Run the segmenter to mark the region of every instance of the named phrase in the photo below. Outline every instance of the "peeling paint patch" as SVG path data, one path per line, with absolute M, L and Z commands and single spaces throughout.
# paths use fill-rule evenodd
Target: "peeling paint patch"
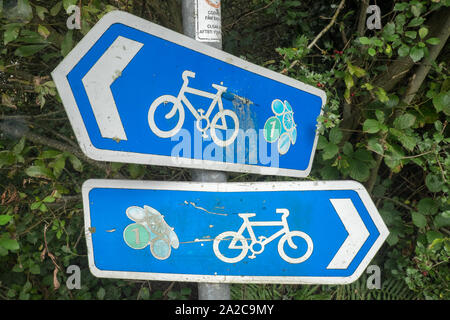
M 229 214 L 221 213 L 213 212 L 209 211 L 206 209 L 202 207 L 198 206 L 193 202 L 189 202 L 185 200 L 184 203 L 184 204 L 188 205 L 192 205 L 195 208 L 210 214 L 214 214 L 219 215 L 226 216 Z

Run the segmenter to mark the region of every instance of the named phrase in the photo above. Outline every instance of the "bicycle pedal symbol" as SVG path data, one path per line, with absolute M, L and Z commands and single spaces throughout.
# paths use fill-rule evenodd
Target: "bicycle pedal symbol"
M 124 229 L 123 236 L 125 243 L 130 247 L 134 249 L 143 249 L 149 245 L 152 255 L 156 258 L 162 260 L 167 259 L 171 253 L 171 246 L 176 250 L 179 246 L 179 241 L 174 229 L 169 226 L 164 219 L 164 216 L 154 208 L 144 205 L 144 208 L 133 206 L 127 208 L 126 215 L 136 223 L 134 223 L 129 225 Z
M 177 134 L 183 126 L 185 118 L 185 109 L 183 103 L 196 119 L 196 127 L 202 134 L 204 138 L 208 138 L 207 130 L 209 130 L 212 139 L 218 146 L 225 147 L 232 143 L 237 138 L 239 127 L 239 121 L 235 112 L 231 110 L 223 108 L 222 93 L 226 92 L 227 88 L 213 83 L 212 87 L 216 89 L 217 93 L 213 94 L 208 92 L 188 87 L 189 82 L 189 78 L 195 78 L 195 73 L 191 71 L 185 70 L 182 74 L 183 84 L 177 96 L 167 95 L 163 95 L 154 100 L 150 107 L 148 114 L 148 122 L 151 129 L 156 135 L 162 138 L 166 138 L 171 137 Z M 164 118 L 171 119 L 178 113 L 178 122 L 172 129 L 164 130 L 155 123 L 155 114 L 157 109 L 163 109 L 168 104 L 174 104 L 166 113 Z M 200 108 L 197 111 L 193 106 L 184 93 L 188 93 L 211 99 L 212 101 L 210 105 L 206 111 Z M 231 128 L 233 133 L 226 139 L 219 138 L 216 131 L 217 129 L 228 130 L 227 119 L 233 124 Z M 219 111 L 210 119 L 212 112 L 217 104 Z
M 244 213 L 238 214 L 244 221 L 237 232 L 231 231 L 226 231 L 218 235 L 213 242 L 213 249 L 216 256 L 222 261 L 228 263 L 235 263 L 241 261 L 247 254 L 249 250 L 253 253 L 248 257 L 253 260 L 257 254 L 261 254 L 264 250 L 266 245 L 281 236 L 278 243 L 278 252 L 281 258 L 287 262 L 294 264 L 302 263 L 310 257 L 313 251 L 313 242 L 309 235 L 300 231 L 290 231 L 287 221 L 289 214 L 289 210 L 285 209 L 276 209 L 276 213 L 282 213 L 281 221 L 249 221 L 250 218 L 257 215 L 254 213 Z M 306 242 L 307 247 L 306 251 L 302 256 L 294 258 L 287 255 L 285 251 L 285 243 L 287 242 L 290 247 L 295 250 L 300 248 L 295 243 L 299 240 L 293 241 L 296 237 Z M 283 228 L 269 237 L 261 236 L 257 239 L 253 230 L 253 226 L 280 226 Z M 220 250 L 221 243 L 225 243 L 225 246 L 222 245 L 222 250 L 227 247 L 227 256 Z M 250 239 L 246 239 L 243 234 L 246 229 L 250 235 Z M 229 256 L 230 250 L 233 257 Z M 248 240 L 251 241 L 249 245 Z
M 272 110 L 275 116 L 269 117 L 266 122 L 264 126 L 264 136 L 266 141 L 270 143 L 275 143 L 278 139 L 278 152 L 282 155 L 287 153 L 291 145 L 295 144 L 297 139 L 297 127 L 294 121 L 292 108 L 288 101 L 283 102 L 278 99 L 274 99 L 271 105 Z

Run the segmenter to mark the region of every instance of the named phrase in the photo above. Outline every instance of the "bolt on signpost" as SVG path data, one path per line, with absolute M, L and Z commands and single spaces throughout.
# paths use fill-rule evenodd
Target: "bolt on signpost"
M 326 98 L 324 91 L 233 56 L 202 42 L 220 34 L 211 9 L 205 15 L 215 23 L 199 23 L 194 39 L 119 10 L 108 13 L 96 24 L 53 71 L 52 75 L 80 147 L 87 156 L 95 160 L 193 168 L 193 182 L 102 180 L 87 180 L 82 189 L 85 227 L 90 271 L 96 276 L 109 278 L 199 282 L 199 299 L 229 299 L 229 283 L 345 284 L 357 280 L 382 245 L 389 233 L 368 193 L 362 185 L 353 181 L 309 181 L 241 183 L 227 183 L 224 171 L 300 177 L 306 177 L 310 172 L 318 138 L 317 117 L 321 115 Z M 183 5 L 186 29 L 191 28 L 196 16 L 186 12 L 193 7 L 186 1 Z M 208 6 L 218 9 L 219 1 L 205 0 Z
M 202 41 L 215 48 L 222 49 L 222 42 L 220 30 L 221 24 L 220 0 L 213 1 L 212 3 L 205 0 L 182 0 L 182 10 L 183 28 L 184 34 L 199 41 Z M 228 284 L 198 283 L 198 295 L 200 300 L 230 300 L 230 288 Z M 193 169 L 191 173 L 194 181 L 207 182 L 226 182 L 227 176 L 225 172 L 219 171 L 212 171 Z M 212 34 L 209 38 L 205 39 L 201 31 L 206 31 L 201 29 L 199 25 L 206 22 L 205 16 L 213 17 L 208 21 L 214 21 L 214 26 L 219 27 L 209 31 L 220 31 Z M 208 11 L 212 11 L 213 15 L 208 15 Z

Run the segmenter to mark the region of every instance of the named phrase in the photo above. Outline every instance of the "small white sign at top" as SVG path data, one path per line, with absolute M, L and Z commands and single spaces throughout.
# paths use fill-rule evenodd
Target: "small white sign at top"
M 221 12 L 220 8 L 221 0 L 196 0 L 195 14 L 196 22 L 196 40 L 204 42 L 221 42 Z

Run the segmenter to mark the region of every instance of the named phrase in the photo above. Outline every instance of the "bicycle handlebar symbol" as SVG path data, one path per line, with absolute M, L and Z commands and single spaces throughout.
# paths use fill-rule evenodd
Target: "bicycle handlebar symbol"
M 247 254 L 249 249 L 252 253 L 249 258 L 253 260 L 256 256 L 264 251 L 265 245 L 282 235 L 278 243 L 278 252 L 281 258 L 287 262 L 294 264 L 302 263 L 310 257 L 313 251 L 313 242 L 309 235 L 300 231 L 290 231 L 287 221 L 289 214 L 289 210 L 285 209 L 276 209 L 276 213 L 282 213 L 281 221 L 250 221 L 248 219 L 257 215 L 254 213 L 242 213 L 238 215 L 243 219 L 243 223 L 237 232 L 231 231 L 226 231 L 218 235 L 213 242 L 213 249 L 216 256 L 221 260 L 227 263 L 235 263 L 241 261 Z M 295 258 L 288 256 L 283 248 L 286 242 L 295 251 L 298 247 L 293 240 L 294 237 L 298 237 L 306 241 L 307 246 L 307 250 L 302 256 Z M 269 237 L 259 236 L 257 241 L 253 228 L 255 226 L 281 226 L 283 228 Z M 223 242 L 229 242 L 228 249 L 233 251 L 236 250 L 237 255 L 230 257 L 225 256 L 220 250 L 220 244 Z M 249 245 L 243 233 L 246 229 L 250 236 L 251 243 Z M 255 248 L 258 244 L 259 249 Z
M 151 129 L 156 135 L 162 138 L 167 138 L 176 135 L 184 124 L 185 114 L 183 103 L 189 109 L 196 119 L 196 127 L 202 134 L 204 138 L 208 137 L 206 131 L 210 128 L 210 134 L 213 140 L 218 146 L 225 147 L 233 142 L 238 135 L 239 123 L 236 113 L 231 110 L 223 108 L 222 95 L 227 89 L 226 87 L 212 83 L 212 87 L 216 89 L 218 93 L 214 94 L 208 92 L 188 87 L 189 82 L 189 78 L 195 78 L 195 73 L 191 71 L 185 70 L 182 74 L 183 84 L 179 92 L 177 97 L 170 95 L 163 95 L 154 100 L 150 107 L 148 114 L 148 122 Z M 174 128 L 167 130 L 162 130 L 155 123 L 155 111 L 168 103 L 173 103 L 172 109 L 166 113 L 165 118 L 171 120 L 178 112 L 178 121 Z M 196 110 L 184 94 L 189 93 L 211 99 L 212 101 L 206 112 L 202 109 Z M 228 129 L 226 116 L 230 118 L 234 124 L 233 132 L 228 139 L 222 140 L 217 136 L 216 129 L 221 129 L 226 130 Z M 216 105 L 218 105 L 218 111 L 210 122 L 210 117 L 213 110 Z M 217 124 L 220 118 L 222 124 Z

